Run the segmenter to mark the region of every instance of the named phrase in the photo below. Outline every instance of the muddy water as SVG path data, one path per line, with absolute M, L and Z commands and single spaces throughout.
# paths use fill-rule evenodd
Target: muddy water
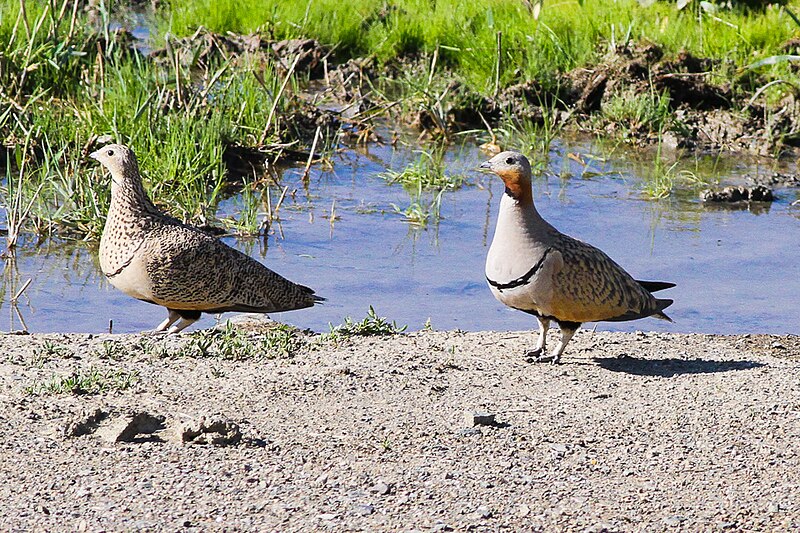
M 225 239 L 230 244 L 244 250 L 291 279 L 314 287 L 328 302 L 316 308 L 274 315 L 275 319 L 322 332 L 348 315 L 360 320 L 370 307 L 413 330 L 423 328 L 428 319 L 434 329 L 511 330 L 534 328 L 532 317 L 505 308 L 491 297 L 483 276 L 483 263 L 494 228 L 497 206 L 503 189 L 500 182 L 473 170 L 486 157 L 472 145 L 453 149 L 448 155 L 448 171 L 466 173 L 471 184 L 443 196 L 441 221 L 422 230 L 404 222 L 391 205 L 407 206 L 410 197 L 400 185 L 389 185 L 377 175 L 388 167 L 401 169 L 419 156 L 409 150 L 395 151 L 388 147 L 371 147 L 368 152 L 346 151 L 336 156 L 334 170 L 312 169 L 307 192 L 301 180 L 302 169 L 288 169 L 282 178 L 297 193 L 281 208 L 282 221 L 266 241 Z M 693 197 L 658 202 L 642 200 L 640 175 L 647 167 L 626 160 L 594 161 L 587 169 L 563 153 L 591 154 L 601 150 L 590 145 L 566 146 L 555 144 L 546 173 L 535 181 L 535 199 L 540 212 L 559 229 L 601 247 L 639 279 L 670 280 L 678 286 L 663 294 L 676 302 L 669 310 L 675 324 L 649 319 L 628 323 L 601 323 L 597 329 L 722 333 L 760 332 L 800 334 L 800 278 L 796 259 L 800 245 L 800 208 L 789 206 L 799 195 L 795 189 L 778 189 L 779 200 L 763 211 L 708 209 Z M 113 319 L 115 332 L 134 332 L 154 327 L 165 315 L 164 309 L 128 298 L 111 287 L 99 273 L 93 248 L 50 244 L 37 247 L 29 243 L 24 245 L 14 265 L 6 268 L 0 323 L 1 330 L 20 329 L 19 319 L 8 298 L 28 279 L 32 280 L 17 306 L 30 332 L 103 332 Z M 754 168 L 731 162 L 721 176 L 724 182 L 738 182 Z M 223 213 L 237 214 L 241 198 L 232 198 L 221 205 Z M 215 318 L 203 317 L 200 327 L 213 325 Z M 331 224 L 330 213 L 335 199 L 335 219 Z

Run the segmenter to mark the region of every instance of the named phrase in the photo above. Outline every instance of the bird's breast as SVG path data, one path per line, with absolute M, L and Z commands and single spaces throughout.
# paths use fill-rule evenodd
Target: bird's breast
M 152 280 L 148 274 L 145 262 L 141 256 L 137 254 L 133 254 L 129 259 L 123 262 L 115 269 L 104 268 L 101 260 L 101 268 L 109 281 L 114 287 L 135 298 L 142 300 L 153 301 L 154 299 Z

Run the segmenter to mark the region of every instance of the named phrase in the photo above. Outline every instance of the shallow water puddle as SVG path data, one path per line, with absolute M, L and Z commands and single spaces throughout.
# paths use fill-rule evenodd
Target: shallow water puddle
M 428 318 L 434 329 L 491 330 L 536 329 L 533 317 L 506 308 L 494 300 L 484 282 L 483 267 L 502 189 L 501 181 L 473 170 L 488 157 L 470 145 L 448 152 L 448 173 L 464 172 L 471 184 L 442 196 L 442 220 L 421 230 L 404 222 L 391 205 L 405 208 L 411 200 L 401 185 L 389 185 L 378 175 L 388 167 L 401 170 L 419 157 L 417 153 L 372 146 L 365 153 L 349 150 L 337 155 L 333 172 L 312 168 L 307 194 L 301 182 L 302 168 L 287 169 L 282 181 L 297 192 L 281 207 L 281 228 L 275 227 L 267 242 L 226 238 L 226 242 L 246 251 L 291 280 L 308 285 L 328 299 L 322 307 L 273 315 L 275 319 L 322 332 L 348 315 L 362 319 L 371 304 L 379 314 L 415 330 L 423 328 Z M 578 162 L 560 159 L 566 148 L 555 144 L 548 168 L 569 171 L 566 179 L 550 174 L 535 180 L 535 200 L 542 215 L 561 230 L 598 246 L 639 279 L 674 281 L 678 286 L 661 294 L 676 301 L 668 310 L 675 324 L 649 319 L 628 323 L 601 323 L 597 329 L 722 333 L 800 333 L 800 278 L 796 261 L 800 243 L 800 208 L 789 206 L 799 193 L 792 189 L 777 189 L 779 200 L 758 215 L 745 210 L 706 209 L 697 201 L 645 201 L 640 194 L 641 182 L 624 162 L 595 163 L 597 173 L 583 172 Z M 30 332 L 104 332 L 113 319 L 115 332 L 134 332 L 155 327 L 165 316 L 165 309 L 131 299 L 108 285 L 99 271 L 94 248 L 51 244 L 38 247 L 24 242 L 13 267 L 6 268 L 0 330 L 21 328 L 9 300 L 29 277 L 32 281 L 17 306 Z M 222 214 L 238 214 L 240 197 L 222 203 Z M 569 146 L 569 152 L 592 153 L 591 145 Z M 735 183 L 746 169 L 738 169 L 723 179 Z M 205 316 L 196 328 L 213 325 L 215 317 Z M 332 225 L 329 218 L 334 199 L 336 217 Z

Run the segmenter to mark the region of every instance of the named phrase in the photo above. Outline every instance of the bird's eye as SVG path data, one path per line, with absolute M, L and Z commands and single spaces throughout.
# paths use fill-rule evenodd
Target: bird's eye
M 505 162 L 507 163 L 505 164 L 511 165 L 515 162 L 514 161 L 512 157 L 508 157 Z
M 108 156 L 111 157 L 114 155 L 114 151 L 112 150 L 108 150 L 107 153 Z

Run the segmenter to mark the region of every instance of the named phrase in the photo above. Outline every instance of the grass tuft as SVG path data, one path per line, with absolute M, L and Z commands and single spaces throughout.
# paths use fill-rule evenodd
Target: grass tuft
M 291 358 L 308 344 L 295 327 L 283 324 L 276 324 L 264 333 L 256 334 L 247 334 L 229 322 L 223 328 L 195 332 L 190 339 L 175 355 L 182 357 L 199 358 L 214 358 L 228 360 Z
M 356 322 L 351 317 L 347 316 L 342 324 L 335 326 L 329 323 L 330 331 L 326 337 L 332 340 L 339 340 L 355 336 L 381 336 L 398 334 L 403 332 L 407 329 L 407 325 L 397 326 L 395 321 L 389 322 L 386 317 L 379 317 L 372 306 L 370 306 L 367 315 L 363 320 Z
M 85 371 L 73 372 L 65 376 L 54 376 L 47 381 L 30 385 L 25 388 L 26 394 L 35 395 L 71 394 L 76 395 L 99 394 L 112 391 L 121 391 L 129 389 L 137 383 L 139 379 L 138 373 L 121 370 L 101 370 L 93 367 Z

